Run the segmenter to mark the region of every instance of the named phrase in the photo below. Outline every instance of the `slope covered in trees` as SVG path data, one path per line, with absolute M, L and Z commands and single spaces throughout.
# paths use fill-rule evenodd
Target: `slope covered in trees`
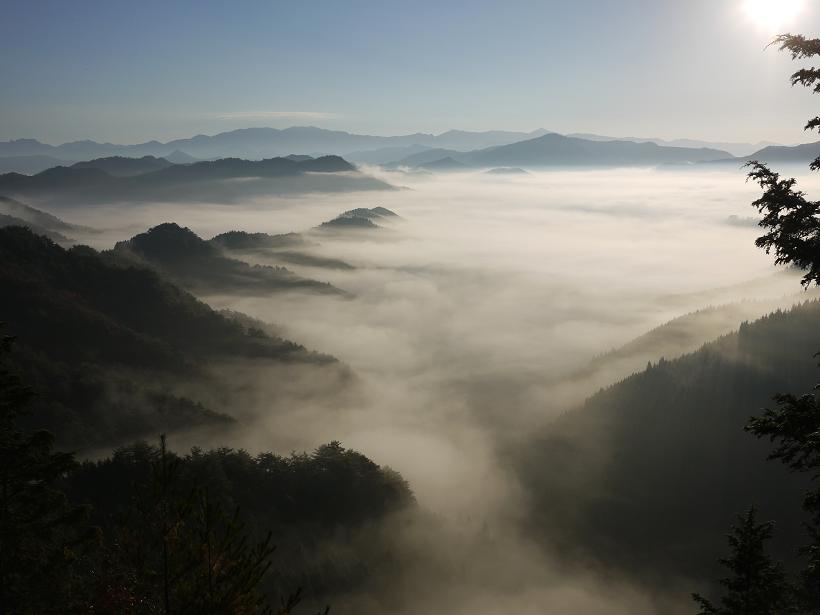
M 242 450 L 222 449 L 207 451 L 196 449 L 182 456 L 167 452 L 165 463 L 173 468 L 175 493 L 183 504 L 192 486 L 196 486 L 193 514 L 183 522 L 188 525 L 197 522 L 197 506 L 239 514 L 249 544 L 261 543 L 269 536 L 275 548 L 270 567 L 261 578 L 260 588 L 265 596 L 284 596 L 303 587 L 313 600 L 362 586 L 378 567 L 389 565 L 389 543 L 365 545 L 358 537 L 371 531 L 376 535 L 375 526 L 392 516 L 414 509 L 415 499 L 403 477 L 389 468 L 381 467 L 363 455 L 332 442 L 308 453 L 283 456 L 267 452 L 254 456 Z M 113 552 L 138 548 L 127 540 L 132 531 L 141 530 L 130 539 L 154 535 L 157 529 L 144 526 L 134 506 L 151 498 L 148 488 L 155 479 L 156 465 L 161 459 L 161 449 L 142 442 L 117 449 L 109 459 L 83 463 L 61 484 L 72 501 L 91 507 L 91 522 L 100 526 L 110 541 L 104 545 Z M 133 577 L 144 578 L 159 565 L 158 553 L 148 553 L 142 568 L 133 570 Z
M 394 515 L 414 512 L 414 497 L 402 476 L 335 442 L 320 447 L 313 453 L 284 457 L 266 453 L 254 457 L 241 450 L 221 449 L 205 452 L 196 448 L 183 457 L 170 452 L 162 435 L 159 448 L 141 442 L 117 449 L 110 458 L 78 464 L 72 455 L 54 450 L 54 437 L 45 431 L 28 431 L 20 423 L 36 393 L 20 378 L 9 353 L 14 340 L 6 336 L 0 337 L 0 533 L 0 612 L 5 614 L 130 613 L 290 614 L 305 594 L 315 602 L 330 595 L 339 584 L 348 589 L 359 588 L 370 571 L 390 565 L 390 539 L 375 529 Z M 360 533 L 371 539 L 354 541 Z
M 764 518 L 776 518 L 780 529 L 776 543 L 780 553 L 788 552 L 800 541 L 800 500 L 807 481 L 765 461 L 770 447 L 743 432 L 750 416 L 769 403 L 777 391 L 810 390 L 818 374 L 812 355 L 820 348 L 820 302 L 812 301 L 785 312 L 778 311 L 674 361 L 661 361 L 590 398 L 583 406 L 559 418 L 519 458 L 520 477 L 535 495 L 536 504 L 531 529 L 551 544 L 640 573 L 644 577 L 685 574 L 700 578 L 714 570 L 715 543 L 739 511 L 757 504 Z
M 7 323 L 8 332 L 22 339 L 12 357 L 38 391 L 36 424 L 56 430 L 66 444 L 87 445 L 113 442 L 135 436 L 202 424 L 223 424 L 230 419 L 172 391 L 179 380 L 201 382 L 208 378 L 204 367 L 216 361 L 234 359 L 283 361 L 324 365 L 333 359 L 310 352 L 297 344 L 265 334 L 262 330 L 216 312 L 150 269 L 126 264 L 84 246 L 65 250 L 48 240 L 19 227 L 0 229 L 0 286 L 4 298 L 0 306 L 0 320 Z

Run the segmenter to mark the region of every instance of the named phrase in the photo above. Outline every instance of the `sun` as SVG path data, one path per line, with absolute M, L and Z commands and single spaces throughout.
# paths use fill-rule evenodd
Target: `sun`
M 746 15 L 760 27 L 774 33 L 778 32 L 782 28 L 792 24 L 805 7 L 805 0 L 745 0 L 743 7 Z

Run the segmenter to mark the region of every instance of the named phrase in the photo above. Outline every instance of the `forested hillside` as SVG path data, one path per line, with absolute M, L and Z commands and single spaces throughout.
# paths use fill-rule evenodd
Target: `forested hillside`
M 751 416 L 772 403 L 772 396 L 779 392 L 807 392 L 819 377 L 814 354 L 820 347 L 820 302 L 811 301 L 785 312 L 775 312 L 674 361 L 662 360 L 590 398 L 584 405 L 558 419 L 519 458 L 521 476 L 533 493 L 537 503 L 531 529 L 543 539 L 577 555 L 599 559 L 639 574 L 643 579 L 684 573 L 701 579 L 715 570 L 715 538 L 723 535 L 737 513 L 756 503 L 763 517 L 778 519 L 778 552 L 792 554 L 801 530 L 800 500 L 807 481 L 766 460 L 771 448 L 743 431 Z
M 20 227 L 0 228 L 0 286 L 3 292 L 0 320 L 6 323 L 6 333 L 20 338 L 11 357 L 37 391 L 36 410 L 27 421 L 58 432 L 63 445 L 87 446 L 186 427 L 231 422 L 230 418 L 174 391 L 177 382 L 202 382 L 209 378 L 204 369 L 211 362 L 229 359 L 253 359 L 320 364 L 333 363 L 333 358 L 310 352 L 298 344 L 270 336 L 257 327 L 246 325 L 215 311 L 148 268 L 124 264 L 84 246 L 66 250 Z

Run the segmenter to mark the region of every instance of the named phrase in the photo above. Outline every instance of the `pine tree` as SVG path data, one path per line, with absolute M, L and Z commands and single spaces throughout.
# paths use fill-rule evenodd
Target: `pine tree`
M 777 445 L 768 458 L 781 461 L 793 471 L 808 473 L 816 486 L 820 478 L 820 404 L 814 394 L 807 394 L 800 397 L 792 395 L 779 395 L 775 398 L 777 405 L 775 409 L 766 409 L 760 417 L 752 418 L 746 429 L 759 438 L 768 438 Z M 802 606 L 811 612 L 820 611 L 820 487 L 808 492 L 802 505 L 810 517 L 805 525 L 811 541 L 800 551 L 807 559 L 807 564 L 801 575 L 800 601 Z
M 118 594 L 128 597 L 124 603 L 143 605 L 133 612 L 160 613 L 167 615 L 183 615 L 205 613 L 213 615 L 265 615 L 273 612 L 266 597 L 258 588 L 269 567 L 273 549 L 270 535 L 255 544 L 251 542 L 237 510 L 227 515 L 219 503 L 213 501 L 207 490 L 185 485 L 181 478 L 182 460 L 167 450 L 165 436 L 160 438 L 160 447 L 141 450 L 151 458 L 151 476 L 146 484 L 136 486 L 134 501 L 118 529 L 113 549 L 120 581 L 114 585 L 121 587 L 122 580 L 132 583 Z M 292 609 L 299 600 L 287 601 L 288 609 Z
M 771 538 L 774 526 L 772 522 L 757 523 L 755 509 L 750 509 L 747 513 L 738 517 L 738 524 L 734 526 L 728 537 L 731 553 L 727 558 L 719 560 L 730 572 L 730 576 L 719 581 L 726 591 L 717 606 L 699 594 L 693 594 L 693 598 L 701 609 L 699 615 L 777 615 L 795 612 L 791 602 L 792 591 L 782 568 L 779 564 L 773 562 L 765 552 L 765 543 Z
M 65 496 L 55 485 L 75 464 L 72 454 L 53 452 L 53 436 L 47 432 L 23 433 L 17 426 L 17 421 L 34 394 L 7 365 L 13 339 L 4 335 L 0 340 L 0 615 L 24 613 L 69 613 L 81 600 L 83 583 L 78 574 L 77 566 L 83 553 L 82 548 L 95 534 L 85 523 L 87 510 L 70 504 Z
M 775 263 L 796 265 L 805 272 L 802 285 L 820 284 L 820 202 L 808 200 L 803 192 L 796 189 L 796 179 L 784 179 L 761 162 L 751 161 L 749 178 L 761 186 L 763 193 L 753 204 L 763 216 L 760 225 L 767 232 L 756 240 L 756 245 L 775 254 Z M 793 471 L 810 473 L 816 484 L 820 474 L 820 406 L 814 394 L 801 396 L 779 395 L 775 397 L 777 407 L 750 421 L 746 429 L 761 439 L 765 437 L 778 444 L 770 458 L 782 461 Z M 808 563 L 802 573 L 800 593 L 801 608 L 810 612 L 820 612 L 820 486 L 807 494 L 803 504 L 810 517 L 806 525 L 810 542 L 801 550 Z M 778 37 L 773 42 L 797 60 L 820 57 L 820 39 L 810 39 L 797 35 L 786 34 Z M 791 77 L 792 84 L 811 88 L 815 93 L 820 93 L 820 69 L 812 67 L 798 70 Z M 820 116 L 807 121 L 805 130 L 820 130 Z M 812 171 L 820 170 L 820 156 L 809 165 Z

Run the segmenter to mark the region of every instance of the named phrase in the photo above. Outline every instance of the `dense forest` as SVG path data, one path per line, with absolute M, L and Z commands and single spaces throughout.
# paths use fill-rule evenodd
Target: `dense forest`
M 755 503 L 764 517 L 779 519 L 779 554 L 792 553 L 802 534 L 800 502 L 807 481 L 766 460 L 770 446 L 752 438 L 742 430 L 752 415 L 769 404 L 777 391 L 810 391 L 819 374 L 812 356 L 820 346 L 820 301 L 811 301 L 787 311 L 775 312 L 674 361 L 661 360 L 593 396 L 579 408 L 562 416 L 520 455 L 521 476 L 538 499 L 530 531 L 575 555 L 592 556 L 646 578 L 668 579 L 682 573 L 701 579 L 715 570 L 715 538 L 721 536 L 738 512 Z
M 20 376 L 12 337 L 5 336 L 0 342 L 0 613 L 254 613 L 291 612 L 307 589 L 313 602 L 337 590 L 352 590 L 365 582 L 373 568 L 390 565 L 389 544 L 362 540 L 360 533 L 414 507 L 414 497 L 401 475 L 333 442 L 310 453 L 283 457 L 268 453 L 253 456 L 242 450 L 221 449 L 177 455 L 167 449 L 164 435 L 157 447 L 141 442 L 116 449 L 108 459 L 78 463 L 71 454 L 54 452 L 52 433 L 22 428 L 20 419 L 30 413 L 35 393 Z

